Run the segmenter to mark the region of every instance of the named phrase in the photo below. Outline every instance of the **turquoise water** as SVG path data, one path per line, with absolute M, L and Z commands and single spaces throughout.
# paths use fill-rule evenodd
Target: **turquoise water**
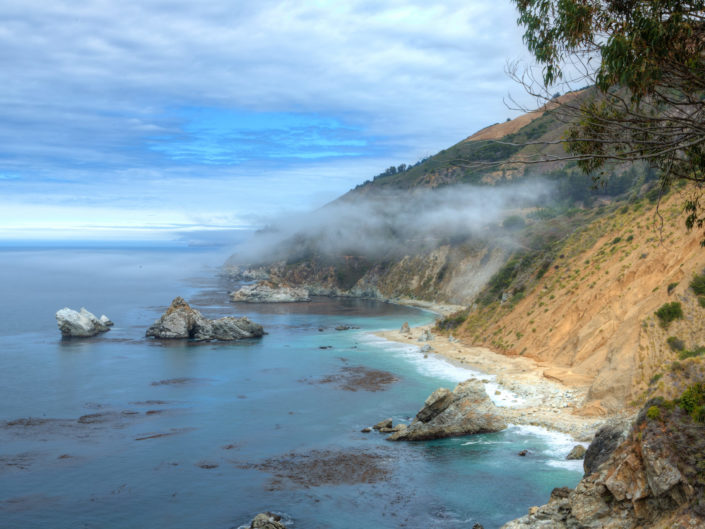
M 226 297 L 233 285 L 216 274 L 224 255 L 205 249 L 0 249 L 3 302 L 0 308 L 0 528 L 238 528 L 264 509 L 281 513 L 292 528 L 469 528 L 478 522 L 490 529 L 525 513 L 529 505 L 543 504 L 554 486 L 574 486 L 580 478 L 580 465 L 562 461 L 572 445 L 567 437 L 530 428 L 512 427 L 501 433 L 421 443 L 392 444 L 376 433 L 364 434 L 359 430 L 389 416 L 401 421 L 413 416 L 429 393 L 440 386 L 451 387 L 473 374 L 435 358 L 424 359 L 414 344 L 396 344 L 373 337 L 371 331 L 429 322 L 431 313 L 372 301 L 319 298 L 310 303 L 277 305 L 234 305 Z M 182 295 L 209 317 L 247 314 L 269 332 L 262 340 L 227 344 L 161 343 L 144 339 L 144 332 L 176 295 Z M 65 305 L 106 314 L 117 323 L 110 332 L 95 339 L 61 341 L 53 313 Z M 376 391 L 344 389 L 346 369 L 362 367 L 390 372 L 398 379 Z M 328 463 L 338 455 L 372 456 L 376 473 L 372 482 L 350 482 L 357 469 Z M 317 479 L 299 465 L 282 472 L 273 461 L 309 462 L 322 456 L 326 479 Z M 334 330 L 340 324 L 360 327 L 345 331 Z M 524 459 L 515 454 L 524 447 L 531 451 Z M 35 417 L 30 424 L 15 421 Z

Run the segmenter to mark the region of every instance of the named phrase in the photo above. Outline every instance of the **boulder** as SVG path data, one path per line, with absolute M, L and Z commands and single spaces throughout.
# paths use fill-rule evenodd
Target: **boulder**
M 176 297 L 165 312 L 146 332 L 146 336 L 161 339 L 192 339 L 198 341 L 208 341 L 212 340 L 227 341 L 260 337 L 264 335 L 264 331 L 261 325 L 252 322 L 246 317 L 238 318 L 228 317 L 212 320 L 205 318 L 198 310 L 194 309 L 181 297 Z
M 418 339 L 418 341 L 424 342 L 425 341 L 430 341 L 434 340 L 434 336 L 428 329 L 424 329 Z
M 63 337 L 90 337 L 108 331 L 113 324 L 104 314 L 100 319 L 82 307 L 79 312 L 66 307 L 56 312 L 56 318 L 59 329 Z
M 250 529 L 286 529 L 285 525 L 281 523 L 281 517 L 275 514 L 269 512 L 257 514 L 251 523 Z
M 494 432 L 505 429 L 508 425 L 499 415 L 496 408 L 485 392 L 484 385 L 475 378 L 461 383 L 451 392 L 445 388 L 441 388 L 433 392 L 426 400 L 423 407 L 416 416 L 413 422 L 404 429 L 395 432 L 387 439 L 393 441 L 404 440 L 415 441 Z
M 309 291 L 307 289 L 274 283 L 269 281 L 260 281 L 253 285 L 245 285 L 238 290 L 230 294 L 231 300 L 235 302 L 262 303 L 304 302 L 310 301 Z
M 585 446 L 581 445 L 574 446 L 566 457 L 567 460 L 580 460 L 584 458 L 586 451 Z
M 380 430 L 384 428 L 392 428 L 393 422 L 394 421 L 390 418 L 381 421 L 373 426 L 373 429 L 378 430 Z
M 400 333 L 405 334 L 410 334 L 411 332 L 410 326 L 409 326 L 408 322 L 404 322 L 401 327 L 400 329 Z

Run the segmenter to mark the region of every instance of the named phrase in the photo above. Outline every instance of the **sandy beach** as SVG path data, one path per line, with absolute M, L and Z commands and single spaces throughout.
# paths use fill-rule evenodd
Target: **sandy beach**
M 608 422 L 621 419 L 621 415 L 591 416 L 581 409 L 587 395 L 589 380 L 571 374 L 568 370 L 557 368 L 527 357 L 501 355 L 486 348 L 467 345 L 451 337 L 433 335 L 432 325 L 412 327 L 408 333 L 397 330 L 377 332 L 377 336 L 389 340 L 421 347 L 428 345 L 432 349 L 424 354 L 439 355 L 456 365 L 472 369 L 491 376 L 486 380 L 496 382 L 493 399 L 502 402 L 498 409 L 509 423 L 538 426 L 569 434 L 578 441 L 585 443 L 590 441 L 599 427 Z

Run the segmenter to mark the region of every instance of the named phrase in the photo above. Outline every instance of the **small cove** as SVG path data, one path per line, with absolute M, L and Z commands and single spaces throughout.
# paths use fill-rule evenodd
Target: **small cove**
M 223 256 L 205 249 L 180 248 L 156 250 L 142 249 L 2 250 L 2 272 L 6 302 L 0 318 L 0 422 L 0 519 L 2 527 L 104 527 L 234 528 L 248 522 L 257 511 L 270 510 L 282 513 L 293 528 L 408 527 L 470 528 L 476 522 L 490 529 L 526 512 L 527 506 L 544 503 L 553 486 L 575 486 L 581 475 L 578 465 L 562 461 L 571 445 L 567 436 L 525 427 L 512 427 L 501 433 L 420 443 L 392 444 L 376 433 L 364 434 L 359 430 L 389 416 L 400 422 L 413 416 L 429 393 L 440 386 L 452 387 L 469 372 L 440 359 L 424 359 L 415 346 L 376 340 L 373 331 L 426 323 L 433 318 L 428 312 L 367 300 L 316 298 L 309 304 L 251 305 L 229 303 L 226 293 L 233 285 L 216 273 Z M 262 340 L 223 344 L 187 344 L 145 340 L 144 332 L 177 294 L 185 297 L 208 317 L 246 314 L 269 332 Z M 62 341 L 54 323 L 54 312 L 65 305 L 106 314 L 117 323 L 110 332 L 95 339 Z M 371 373 L 381 373 L 373 385 L 360 382 Z M 528 448 L 530 457 L 518 458 L 517 451 Z M 360 329 L 335 330 L 341 324 Z

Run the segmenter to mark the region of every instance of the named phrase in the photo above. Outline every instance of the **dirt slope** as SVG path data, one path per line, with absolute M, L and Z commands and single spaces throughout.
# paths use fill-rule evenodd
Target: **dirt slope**
M 461 331 L 464 340 L 475 345 L 483 345 L 505 353 L 526 355 L 541 362 L 545 376 L 572 385 L 589 384 L 588 401 L 580 411 L 585 414 L 599 414 L 620 410 L 625 406 L 636 405 L 642 400 L 651 378 L 664 370 L 677 356 L 666 343 L 667 337 L 675 336 L 685 341 L 687 348 L 705 344 L 704 309 L 687 285 L 694 274 L 702 272 L 705 265 L 705 250 L 699 245 L 702 233 L 685 231 L 678 196 L 673 196 L 659 206 L 664 219 L 663 228 L 655 214 L 656 207 L 644 201 L 636 205 L 625 206 L 577 231 L 563 242 L 561 256 L 530 291 L 518 302 L 473 311 Z M 654 313 L 663 303 L 681 301 L 685 317 L 663 330 Z

